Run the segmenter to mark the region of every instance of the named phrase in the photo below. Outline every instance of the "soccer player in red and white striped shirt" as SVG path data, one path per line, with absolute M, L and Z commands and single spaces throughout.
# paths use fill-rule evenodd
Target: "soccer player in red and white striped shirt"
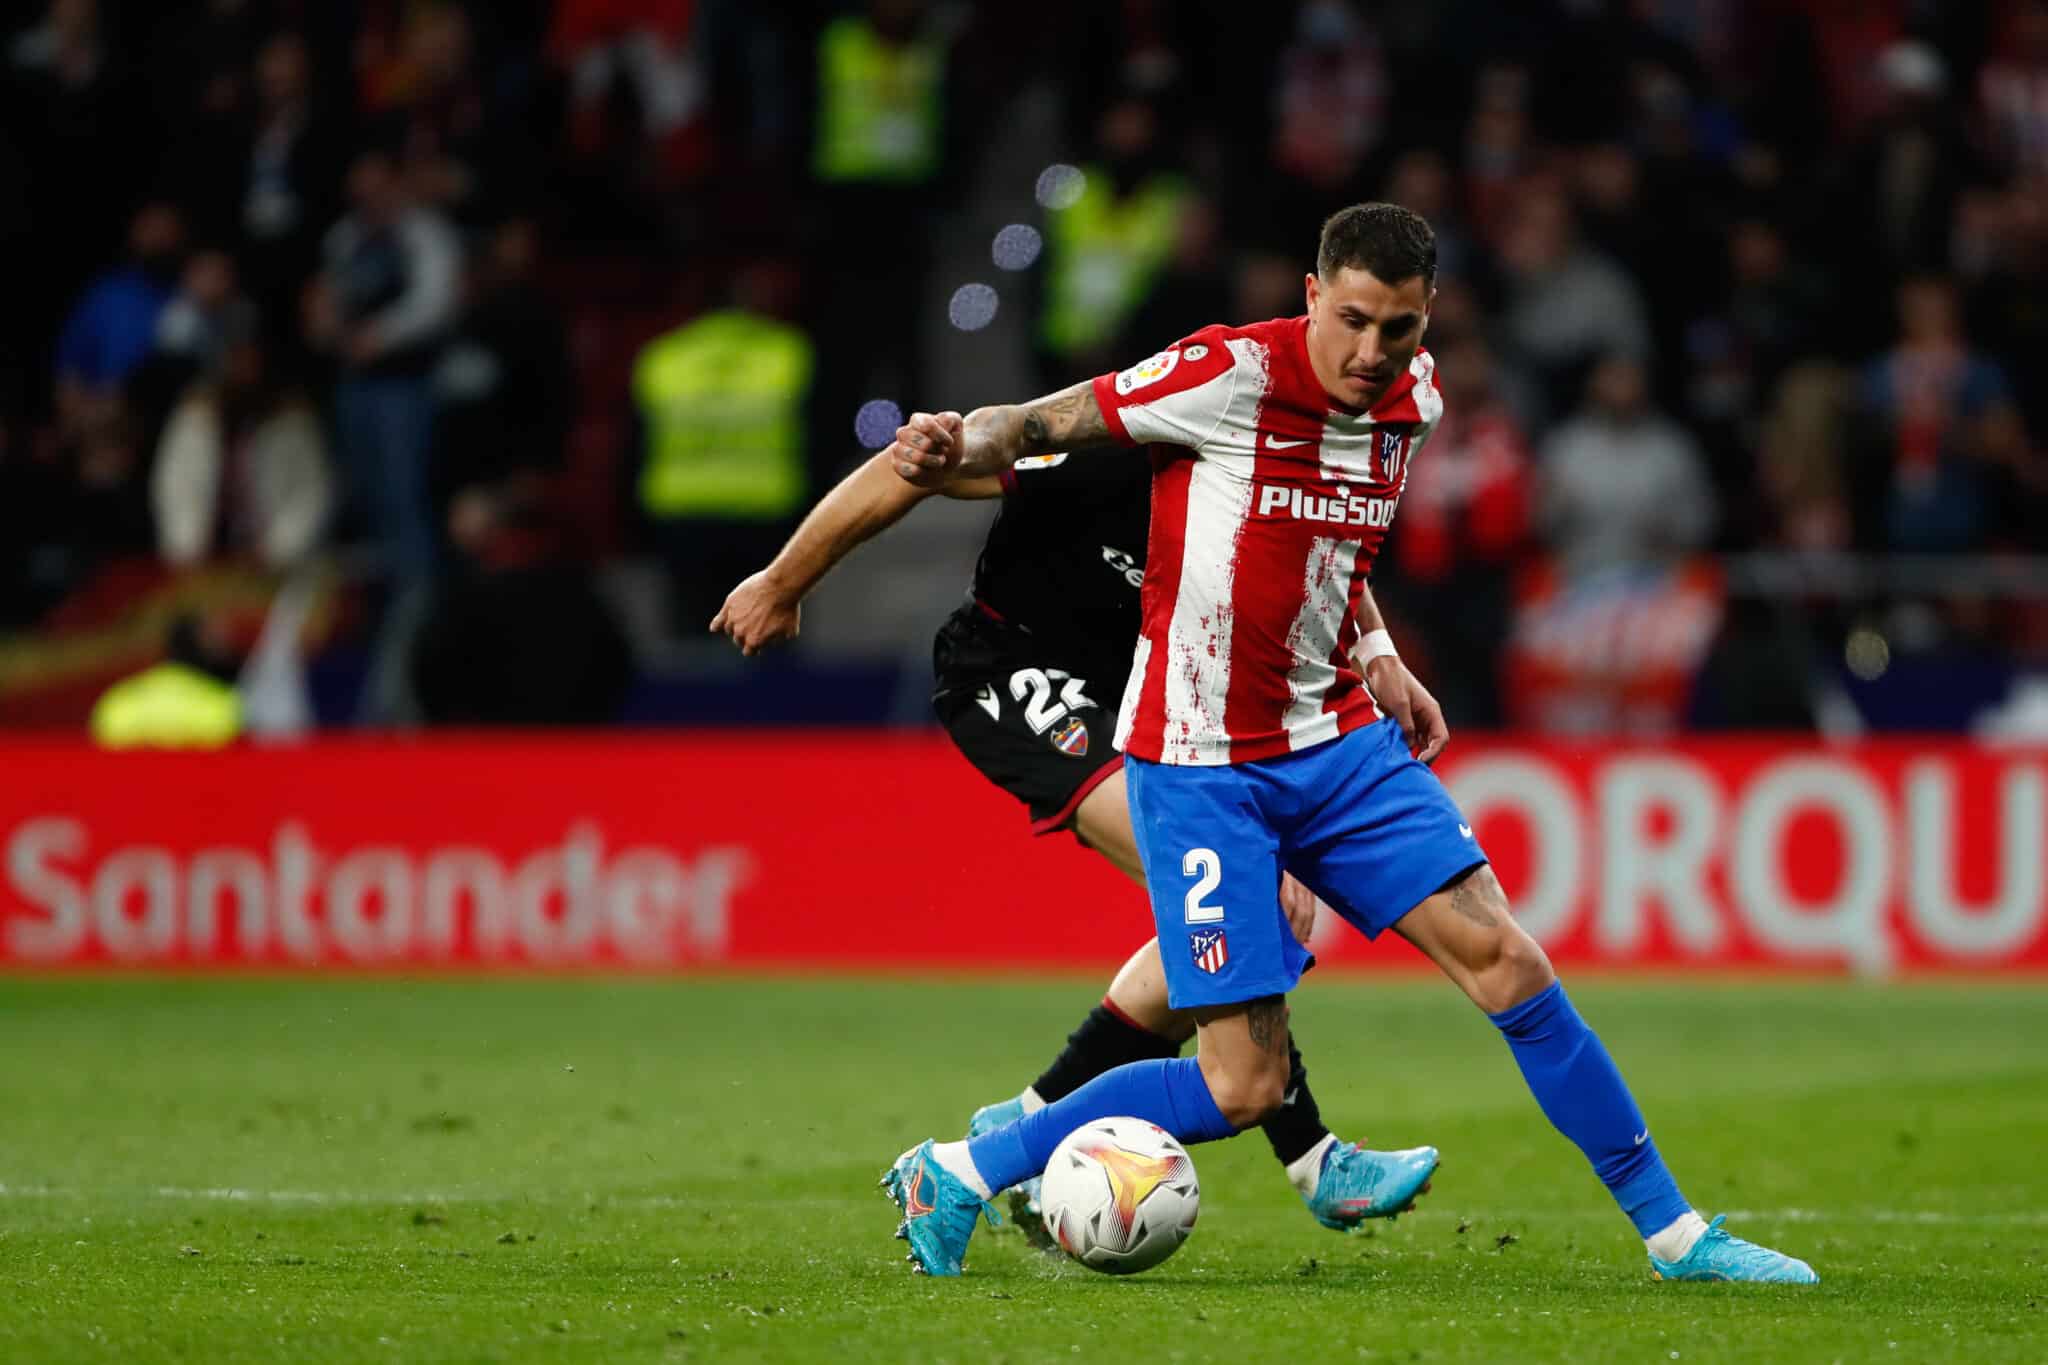
M 1198 1019 L 1198 1057 L 1126 1064 L 1007 1127 L 961 1142 L 913 1147 L 885 1175 L 919 1269 L 957 1275 L 981 1200 L 1039 1171 L 1064 1135 L 1094 1118 L 1128 1114 L 1155 1122 L 1188 1143 L 1221 1138 L 1257 1122 L 1281 1102 L 1288 1072 L 1287 996 L 1310 961 L 1277 903 L 1279 872 L 1289 871 L 1370 938 L 1390 926 L 1434 960 L 1500 1028 L 1543 1111 L 1584 1153 L 1646 1242 L 1654 1273 L 1669 1278 L 1814 1282 L 1808 1265 L 1708 1226 L 1682 1197 L 1609 1053 L 1572 1007 L 1540 946 L 1518 927 L 1469 825 L 1427 766 L 1449 737 L 1438 707 L 1396 655 L 1369 590 L 1369 572 L 1409 473 L 1443 412 L 1432 359 L 1421 347 L 1434 290 L 1435 238 L 1423 219 L 1392 204 L 1359 204 L 1325 223 L 1302 317 L 1202 330 L 1135 366 L 1031 403 L 911 417 L 886 455 L 905 480 L 923 487 L 1000 472 L 1024 455 L 1118 443 L 1151 447 L 1152 511 L 1141 630 L 1117 732 L 1171 1003 Z

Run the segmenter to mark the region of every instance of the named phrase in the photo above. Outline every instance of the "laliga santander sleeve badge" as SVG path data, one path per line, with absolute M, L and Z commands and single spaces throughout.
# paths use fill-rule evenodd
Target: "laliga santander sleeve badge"
M 1127 395 L 1138 389 L 1158 382 L 1169 376 L 1182 360 L 1182 351 L 1169 348 L 1116 375 L 1114 386 L 1118 395 Z

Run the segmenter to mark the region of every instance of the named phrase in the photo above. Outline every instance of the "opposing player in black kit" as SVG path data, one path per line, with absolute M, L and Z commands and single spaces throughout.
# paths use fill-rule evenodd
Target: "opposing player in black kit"
M 1072 459 L 1057 454 L 1022 460 L 999 478 L 954 481 L 942 491 L 955 498 L 1004 500 L 979 556 L 969 599 L 946 620 L 934 640 L 935 710 L 957 747 L 986 777 L 1027 806 L 1035 835 L 1069 831 L 1142 886 L 1143 874 L 1112 736 L 1139 626 L 1150 473 L 1144 461 Z M 801 601 L 846 554 L 899 520 L 931 492 L 907 485 L 879 455 L 857 469 L 821 499 L 773 562 L 735 587 L 711 625 L 749 654 L 798 634 Z M 1337 1139 L 1323 1124 L 1296 1049 L 1285 1104 L 1261 1126 L 1316 1221 L 1339 1232 L 1405 1211 L 1424 1190 L 1438 1160 L 1432 1147 L 1377 1153 Z M 973 1116 L 972 1132 L 996 1127 L 1065 1095 L 1102 1072 L 1127 1062 L 1176 1055 L 1195 1029 L 1192 1015 L 1169 1009 L 1156 938 L 1132 954 L 1050 1067 L 1018 1096 L 986 1106 Z M 1297 935 L 1306 940 L 1316 909 L 1311 894 L 1288 878 L 1281 893 Z M 1013 1212 L 1027 1232 L 1037 1229 L 1035 1179 L 1012 1193 Z

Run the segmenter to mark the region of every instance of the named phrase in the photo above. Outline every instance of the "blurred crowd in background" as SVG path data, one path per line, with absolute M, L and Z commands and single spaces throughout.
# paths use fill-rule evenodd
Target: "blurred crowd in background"
M 734 706 L 700 637 L 723 594 L 904 411 L 1035 393 L 1131 363 L 1204 324 L 1296 313 L 1321 217 L 1360 198 L 1396 199 L 1435 223 L 1443 268 L 1430 329 L 1449 416 L 1414 471 L 1376 581 L 1404 647 L 1462 725 L 1646 733 L 1690 725 L 1840 730 L 2027 724 L 2024 679 L 2048 657 L 2048 205 L 2048 0 L 1298 0 L 1056 0 L 1036 5 L 734 0 L 55 0 L 19 10 L 0 46 L 0 723 L 73 723 L 107 682 L 163 653 L 219 678 L 290 658 L 307 697 L 283 724 L 878 719 L 826 650 L 780 666 L 797 681 Z M 958 591 L 967 556 L 936 572 Z

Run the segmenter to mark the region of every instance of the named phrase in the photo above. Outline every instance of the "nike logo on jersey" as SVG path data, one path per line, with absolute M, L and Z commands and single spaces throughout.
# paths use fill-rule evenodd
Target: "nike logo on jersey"
M 1310 443 L 1305 439 L 1284 440 L 1268 436 L 1265 440 L 1265 444 L 1268 449 L 1283 449 L 1299 447 Z
M 1648 1130 L 1644 1130 L 1633 1138 L 1634 1145 L 1639 1146 L 1646 1142 L 1649 1136 Z
M 1297 520 L 1383 529 L 1391 525 L 1398 499 L 1354 495 L 1327 497 L 1312 494 L 1297 486 L 1266 484 L 1259 487 L 1258 516 L 1285 515 Z
M 984 684 L 979 689 L 975 697 L 976 703 L 981 706 L 993 720 L 1000 720 L 1000 701 L 990 685 Z
M 1474 835 L 1472 828 L 1468 825 L 1460 823 L 1458 827 L 1460 834 L 1467 839 L 1472 839 Z

